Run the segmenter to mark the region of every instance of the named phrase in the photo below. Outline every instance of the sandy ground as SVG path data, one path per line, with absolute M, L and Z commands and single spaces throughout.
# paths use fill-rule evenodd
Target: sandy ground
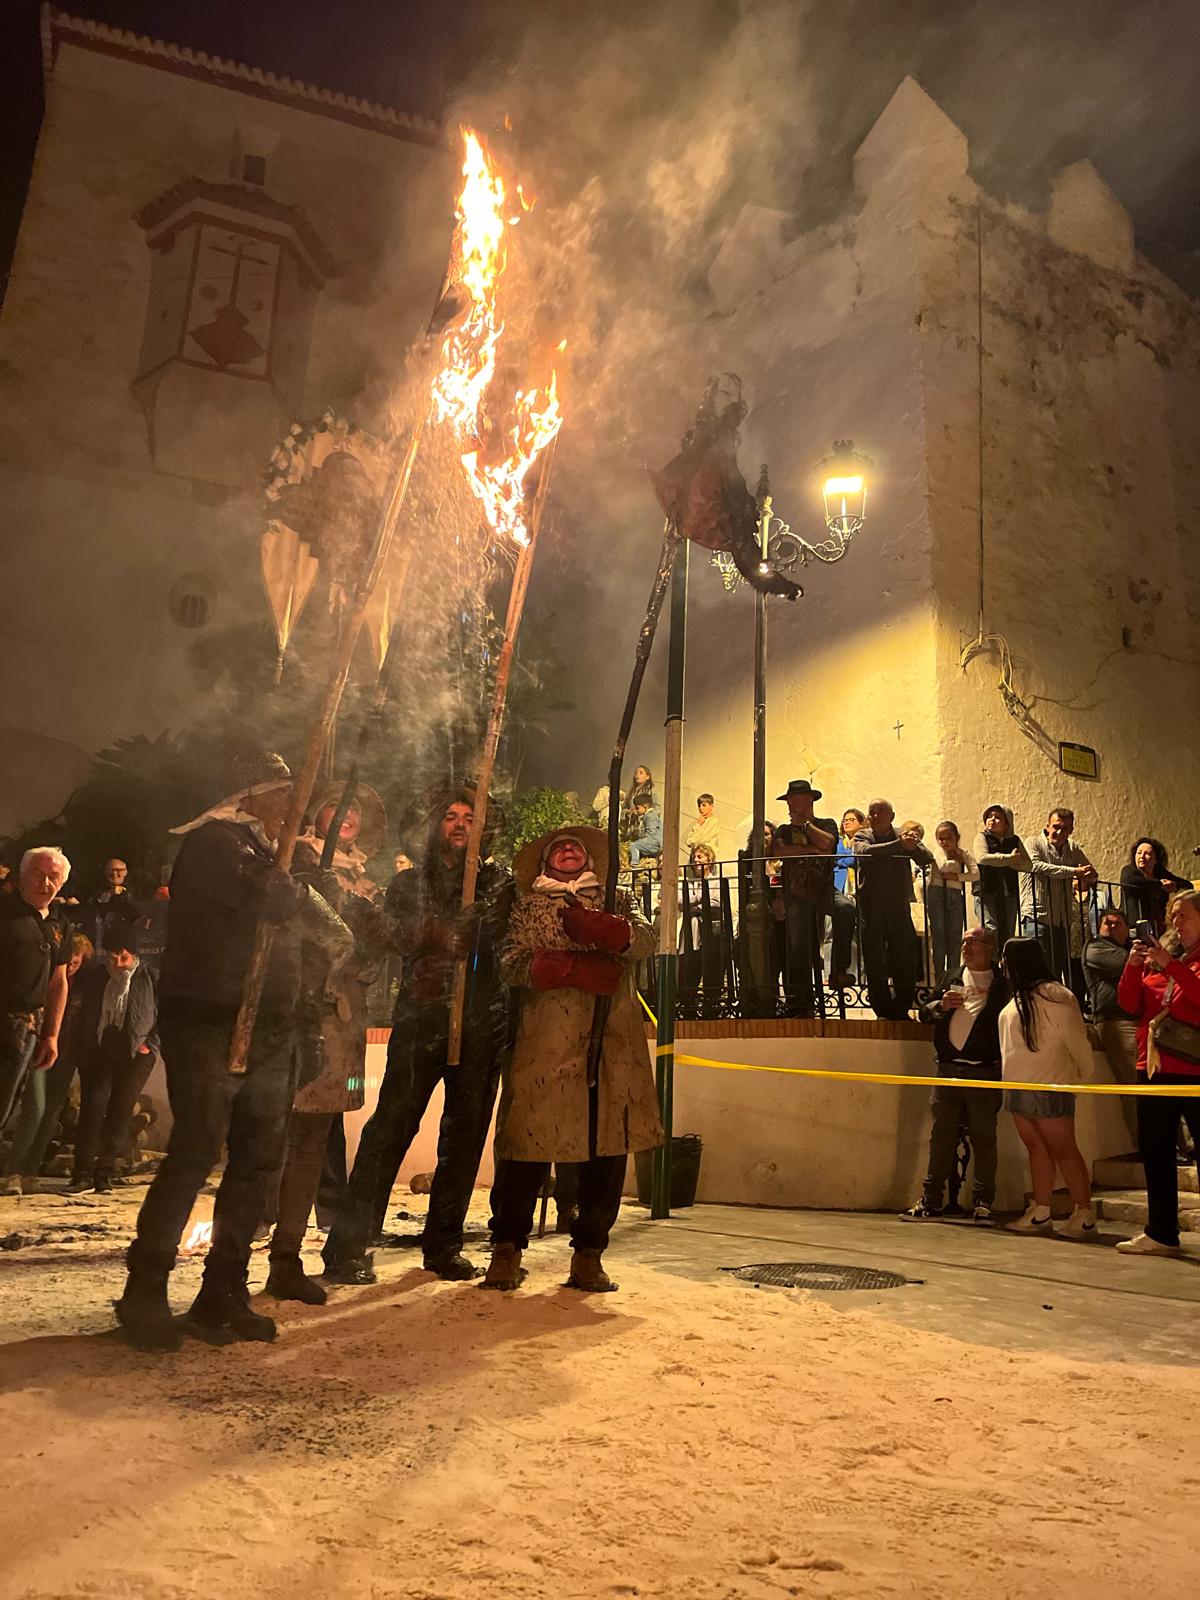
M 0 1516 L 3 1600 L 408 1597 L 412 1600 L 553 1600 L 630 1595 L 760 1600 L 781 1596 L 1085 1597 L 1092 1600 L 1194 1596 L 1200 1394 L 1190 1367 L 1093 1364 L 985 1349 L 787 1292 L 757 1292 L 722 1278 L 698 1283 L 637 1261 L 638 1221 L 622 1226 L 611 1254 L 622 1292 L 588 1299 L 564 1288 L 566 1241 L 550 1238 L 530 1251 L 528 1284 L 511 1298 L 433 1281 L 406 1250 L 383 1255 L 378 1286 L 338 1290 L 325 1310 L 282 1306 L 277 1344 L 214 1349 L 190 1340 L 178 1356 L 136 1354 L 112 1336 L 106 1300 L 120 1285 L 119 1250 L 140 1194 L 128 1190 L 108 1201 L 0 1200 L 0 1239 L 16 1231 L 41 1242 L 0 1254 L 0 1409 L 7 1487 Z M 193 1262 L 177 1271 L 172 1296 L 182 1309 L 200 1271 Z

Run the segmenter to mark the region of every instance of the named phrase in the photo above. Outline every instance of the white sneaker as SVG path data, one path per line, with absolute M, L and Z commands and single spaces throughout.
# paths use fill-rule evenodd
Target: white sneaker
M 1043 1218 L 1036 1217 L 1037 1206 L 1031 1204 L 1020 1218 L 1005 1225 L 1008 1231 L 1052 1237 L 1054 1233 L 1051 1217 L 1049 1213 Z
M 988 1226 L 994 1224 L 995 1218 L 993 1210 L 988 1203 L 978 1202 L 973 1206 L 972 1220 L 975 1225 Z
M 1115 1247 L 1119 1253 L 1177 1257 L 1183 1253 L 1180 1247 L 1164 1245 L 1143 1232 L 1128 1240 L 1119 1241 Z
M 1094 1210 L 1090 1207 L 1080 1207 L 1076 1206 L 1066 1224 L 1056 1231 L 1063 1237 L 1079 1240 L 1095 1239 L 1097 1235 L 1097 1223 Z

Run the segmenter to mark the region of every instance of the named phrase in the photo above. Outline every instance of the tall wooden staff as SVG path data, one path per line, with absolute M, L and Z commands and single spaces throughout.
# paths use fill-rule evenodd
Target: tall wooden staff
M 529 519 L 529 538 L 518 554 L 507 610 L 504 638 L 499 657 L 489 717 L 476 784 L 472 825 L 465 857 L 461 903 L 464 909 L 474 905 L 483 836 L 486 828 L 489 792 L 502 728 L 510 670 L 546 501 L 556 440 L 545 450 Z M 455 963 L 450 1004 L 450 1022 L 447 1055 L 448 1067 L 460 1064 L 466 991 L 467 963 L 465 958 Z
M 369 601 L 384 568 L 407 493 L 425 425 L 424 414 L 413 427 L 406 452 L 395 473 L 338 638 L 335 659 L 299 771 L 294 779 L 289 807 L 277 844 L 276 865 L 284 871 L 289 870 L 304 816 L 338 710 Z M 244 1075 L 274 933 L 273 925 L 260 918 L 243 989 L 242 1003 L 233 1030 L 229 1063 L 230 1073 Z

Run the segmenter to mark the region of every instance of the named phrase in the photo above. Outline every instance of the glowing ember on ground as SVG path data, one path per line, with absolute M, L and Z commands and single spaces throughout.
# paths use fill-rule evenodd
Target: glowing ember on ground
M 525 481 L 531 467 L 561 429 L 562 416 L 557 393 L 557 374 L 552 371 L 547 386 L 518 391 L 501 424 L 489 431 L 485 423 L 485 399 L 496 370 L 496 350 L 504 329 L 496 310 L 496 290 L 506 265 L 505 230 L 520 218 L 505 218 L 506 187 L 477 134 L 464 128 L 463 188 L 458 201 L 457 277 L 468 300 L 468 307 L 449 329 L 442 346 L 442 366 L 434 381 L 432 395 L 434 418 L 451 426 L 463 444 L 462 466 L 493 530 L 521 546 L 529 542 L 524 513 Z M 524 210 L 533 208 L 518 183 L 515 194 Z
M 206 1249 L 211 1243 L 213 1228 L 212 1221 L 196 1223 L 181 1243 L 180 1250 L 182 1254 L 194 1254 Z

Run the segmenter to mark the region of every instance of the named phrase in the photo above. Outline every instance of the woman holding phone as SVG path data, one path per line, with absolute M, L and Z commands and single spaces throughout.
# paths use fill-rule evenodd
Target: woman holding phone
M 1118 1002 L 1122 1009 L 1139 1017 L 1137 1069 L 1138 1083 L 1200 1090 L 1200 892 L 1190 888 L 1175 895 L 1166 910 L 1169 930 L 1162 941 L 1146 936 L 1150 929 L 1141 923 L 1118 987 Z M 1144 1170 L 1148 1204 L 1146 1231 L 1116 1246 L 1125 1254 L 1176 1255 L 1180 1253 L 1178 1210 L 1177 1134 L 1182 1117 L 1200 1149 L 1200 1096 L 1180 1094 L 1137 1097 L 1138 1142 Z

